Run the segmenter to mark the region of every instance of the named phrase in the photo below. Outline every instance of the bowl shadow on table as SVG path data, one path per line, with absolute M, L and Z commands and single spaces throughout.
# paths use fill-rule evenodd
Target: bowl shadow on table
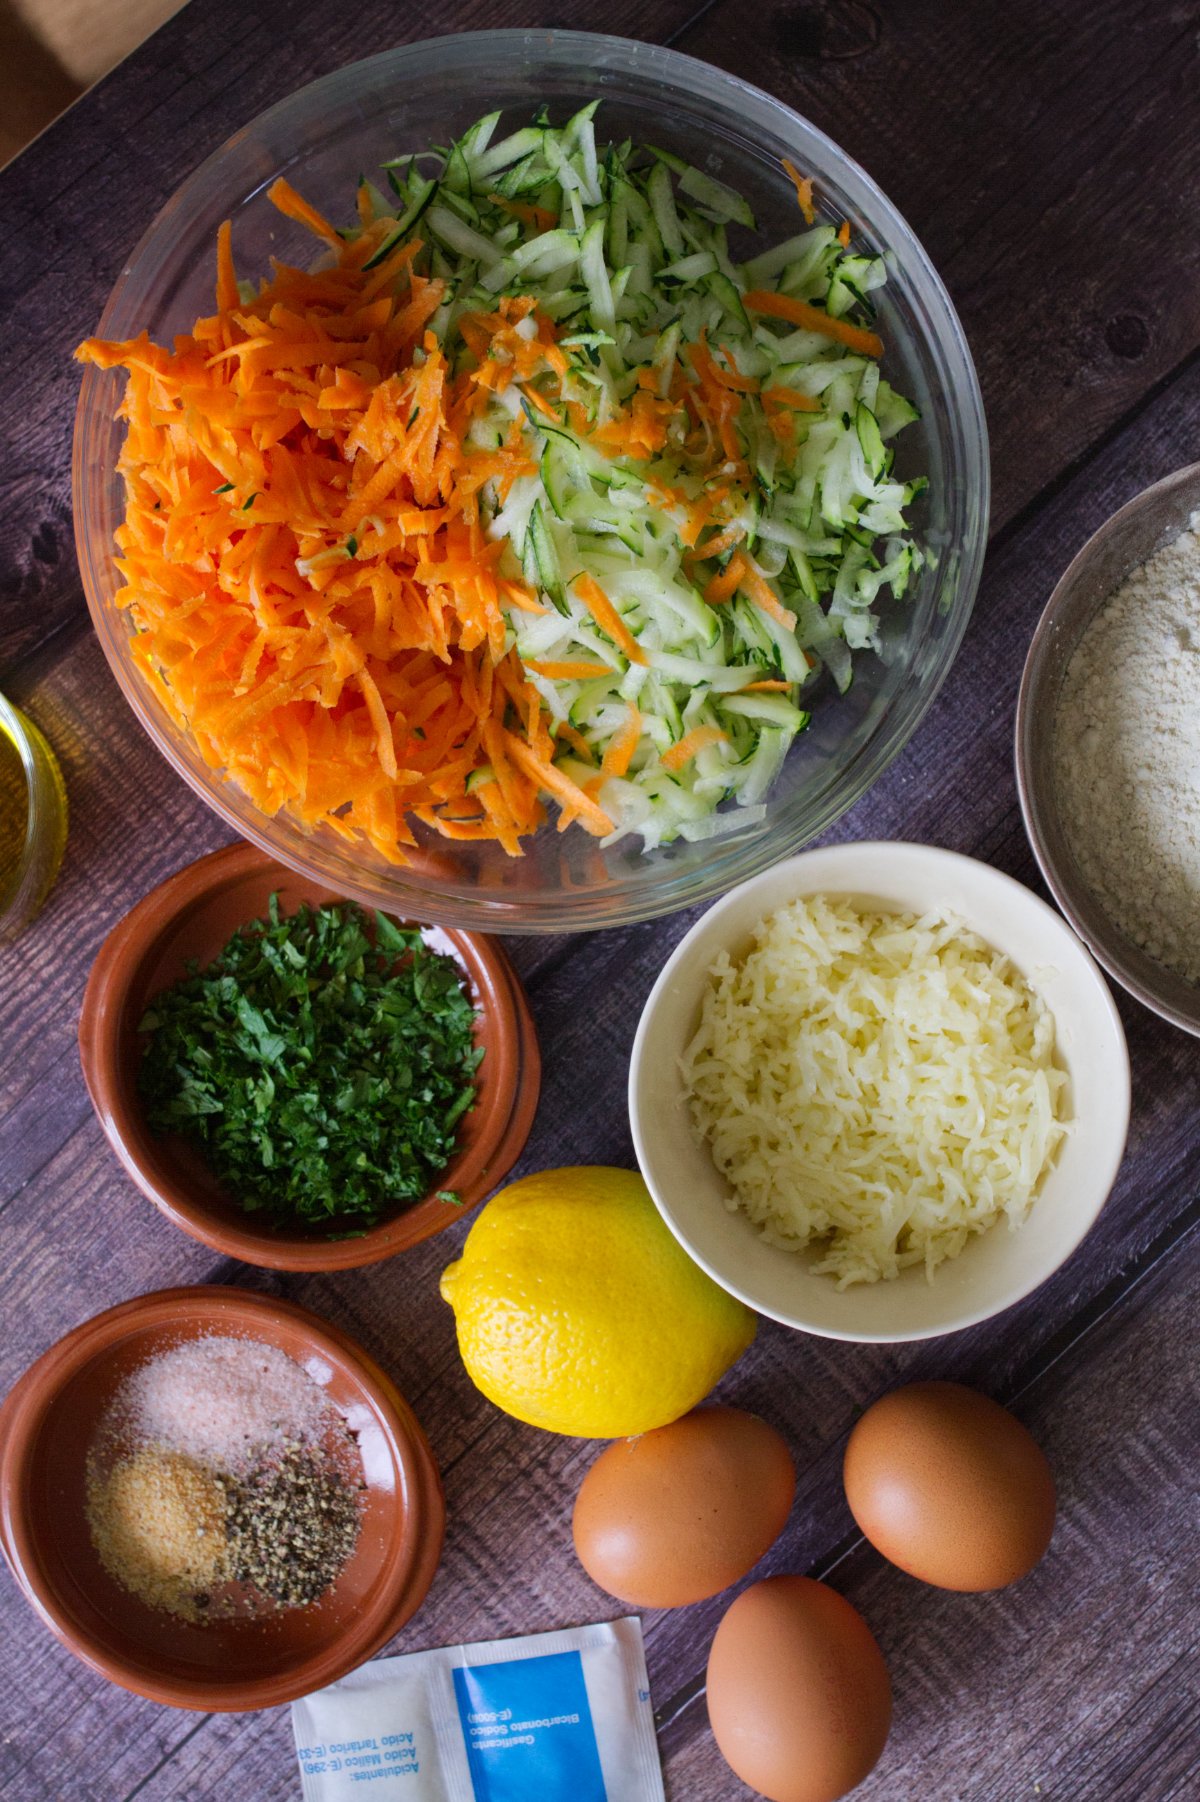
M 268 1269 L 303 1271 L 348 1269 L 381 1261 L 441 1231 L 493 1189 L 518 1157 L 531 1127 L 540 1088 L 540 1062 L 532 1017 L 517 975 L 498 944 L 471 934 L 421 926 L 426 944 L 458 961 L 478 1011 L 476 1036 L 485 1053 L 476 1079 L 478 1100 L 461 1121 L 457 1152 L 430 1195 L 392 1210 L 370 1227 L 351 1217 L 277 1225 L 269 1211 L 248 1211 L 218 1180 L 199 1147 L 177 1134 L 156 1135 L 147 1122 L 137 1083 L 147 1039 L 138 1029 L 152 998 L 186 976 L 192 963 L 209 964 L 240 926 L 266 917 L 273 894 L 283 914 L 339 900 L 337 894 L 267 859 L 256 848 L 239 843 L 200 859 L 153 891 L 117 925 L 100 950 L 87 987 L 79 1025 L 80 1053 L 89 1094 L 112 1148 L 141 1191 L 176 1225 L 217 1252 Z M 457 1194 L 459 1206 L 440 1197 Z

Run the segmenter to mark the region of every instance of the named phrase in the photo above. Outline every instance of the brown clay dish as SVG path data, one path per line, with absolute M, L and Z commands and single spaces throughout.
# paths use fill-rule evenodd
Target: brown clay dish
M 65 1336 L 24 1373 L 0 1408 L 0 1545 L 25 1596 L 58 1638 L 89 1667 L 123 1687 L 163 1704 L 202 1711 L 238 1712 L 278 1705 L 330 1683 L 377 1652 L 415 1612 L 430 1587 L 439 1559 L 446 1517 L 438 1472 L 421 1427 L 389 1379 L 350 1337 L 297 1305 L 228 1288 L 202 1286 L 157 1292 L 111 1308 Z M 192 1624 L 146 1606 L 109 1577 L 93 1548 L 85 1516 L 86 1461 L 99 1421 L 117 1385 L 151 1354 L 178 1343 L 209 1335 L 245 1336 L 277 1346 L 307 1369 L 357 1434 L 368 1488 L 357 1549 L 332 1588 L 315 1604 L 249 1619 Z
M 478 1102 L 462 1119 L 458 1154 L 436 1185 L 462 1196 L 461 1208 L 429 1196 L 364 1231 L 353 1219 L 345 1223 L 352 1236 L 332 1239 L 327 1229 L 274 1225 L 262 1214 L 247 1213 L 219 1184 L 198 1150 L 179 1137 L 153 1135 L 145 1121 L 136 1086 L 141 1051 L 137 1026 L 151 998 L 184 976 L 189 959 L 210 962 L 238 928 L 266 915 L 271 894 L 277 892 L 284 913 L 341 899 L 331 891 L 265 857 L 258 849 L 241 842 L 199 859 L 151 892 L 108 934 L 87 984 L 79 1025 L 80 1054 L 88 1092 L 111 1145 L 142 1192 L 179 1227 L 221 1254 L 267 1268 L 304 1271 L 344 1269 L 379 1262 L 437 1233 L 486 1196 L 511 1169 L 529 1136 L 540 1090 L 540 1060 L 533 1021 L 516 973 L 496 940 L 464 931 L 423 927 L 432 947 L 458 957 L 480 1014 L 477 1034 L 486 1051 L 478 1075 Z

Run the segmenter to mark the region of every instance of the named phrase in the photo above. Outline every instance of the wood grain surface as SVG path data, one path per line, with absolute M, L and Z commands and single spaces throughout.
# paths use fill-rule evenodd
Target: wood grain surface
M 374 0 L 353 8 L 196 0 L 0 175 L 0 303 L 18 354 L 0 387 L 0 685 L 30 710 L 60 751 L 73 808 L 69 858 L 44 914 L 0 960 L 0 1243 L 6 1280 L 0 1391 L 61 1333 L 116 1300 L 171 1283 L 222 1280 L 296 1298 L 350 1330 L 394 1375 L 426 1426 L 445 1477 L 450 1523 L 445 1559 L 426 1604 L 394 1650 L 543 1628 L 617 1613 L 570 1554 L 569 1506 L 595 1447 L 534 1432 L 497 1413 L 466 1381 L 436 1277 L 460 1246 L 465 1223 L 389 1265 L 327 1278 L 278 1277 L 221 1262 L 161 1219 L 117 1169 L 85 1096 L 73 1040 L 79 1002 L 95 948 L 134 899 L 227 834 L 151 749 L 122 701 L 87 628 L 70 542 L 68 464 L 76 375 L 69 360 L 137 236 L 180 179 L 237 125 L 308 78 L 406 37 L 498 24 L 584 25 L 673 43 L 760 83 L 807 115 L 861 161 L 905 212 L 947 279 L 979 365 L 993 438 L 996 529 L 974 620 L 944 691 L 909 748 L 833 836 L 916 838 L 976 854 L 1038 887 L 1017 807 L 1011 760 L 1013 702 L 1029 636 L 1056 577 L 1090 532 L 1141 486 L 1200 454 L 1199 5 L 788 0 L 756 9 L 674 0 L 518 9 L 447 0 L 422 15 Z M 1198 1044 L 1122 1000 L 1134 1071 L 1134 1130 L 1116 1191 L 1087 1243 L 1047 1285 L 1001 1318 L 941 1343 L 857 1348 L 802 1338 L 768 1322 L 721 1391 L 779 1424 L 795 1451 L 801 1480 L 788 1531 L 760 1569 L 826 1572 L 871 1620 L 894 1672 L 897 1720 L 883 1761 L 860 1795 L 883 1802 L 1176 1802 L 1199 1796 L 1195 1321 L 1200 1303 Z M 1061 1486 L 1061 1521 L 1050 1556 L 1032 1578 L 1002 1597 L 945 1597 L 892 1572 L 855 1540 L 838 1481 L 841 1444 L 858 1410 L 898 1379 L 957 1375 L 1015 1404 L 1048 1449 Z M 0 1796 L 7 1802 L 268 1802 L 300 1793 L 286 1712 L 212 1719 L 164 1710 L 103 1684 L 60 1648 L 0 1577 Z M 513 941 L 539 1026 L 547 1085 L 522 1169 L 575 1162 L 632 1163 L 623 1087 L 636 1016 L 655 973 L 694 915 L 584 938 Z M 736 1802 L 744 1796 L 708 1735 L 700 1680 L 722 1601 L 644 1619 L 671 1802 Z

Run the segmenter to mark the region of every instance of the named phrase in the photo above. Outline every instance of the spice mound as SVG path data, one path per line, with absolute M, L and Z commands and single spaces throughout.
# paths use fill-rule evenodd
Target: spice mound
M 279 1349 L 253 1340 L 214 1336 L 175 1346 L 151 1358 L 125 1381 L 111 1402 L 89 1454 L 87 1515 L 93 1543 L 107 1571 L 123 1588 L 151 1607 L 194 1622 L 311 1605 L 335 1582 L 357 1544 L 365 1485 L 357 1446 L 343 1419 L 305 1372 Z
M 220 1479 L 182 1454 L 148 1446 L 118 1462 L 103 1476 L 93 1469 L 89 1486 L 89 1517 L 94 1543 L 106 1568 L 132 1593 L 151 1606 L 194 1620 L 199 1616 L 202 1597 L 224 1578 L 228 1555 L 225 1490 Z
M 147 1039 L 138 1086 L 154 1132 L 178 1132 L 197 1143 L 218 1179 L 247 1211 L 267 1210 L 281 1221 L 359 1231 L 395 1207 L 425 1198 L 454 1157 L 461 1120 L 476 1100 L 476 1075 L 484 1052 L 474 1041 L 476 1012 L 454 957 L 430 949 L 419 934 L 349 904 L 301 909 L 283 918 L 273 896 L 268 917 L 234 934 L 214 962 L 156 997 L 139 1025 Z
M 1082 876 L 1115 925 L 1154 961 L 1200 984 L 1200 511 L 1181 534 L 1132 573 L 1093 618 L 1067 666 L 1054 725 L 1054 774 L 1063 827 Z

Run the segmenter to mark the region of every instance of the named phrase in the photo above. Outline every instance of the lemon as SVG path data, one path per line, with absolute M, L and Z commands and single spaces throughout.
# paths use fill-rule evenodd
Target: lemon
M 609 1167 L 574 1167 L 543 1172 L 514 1182 L 483 1207 L 465 1242 L 462 1257 L 443 1272 L 440 1291 L 455 1313 L 460 1354 L 473 1383 L 496 1405 L 526 1423 L 559 1433 L 596 1438 L 632 1437 L 676 1420 L 699 1402 L 755 1338 L 756 1318 L 748 1308 L 717 1286 L 689 1257 L 664 1225 L 639 1174 Z

